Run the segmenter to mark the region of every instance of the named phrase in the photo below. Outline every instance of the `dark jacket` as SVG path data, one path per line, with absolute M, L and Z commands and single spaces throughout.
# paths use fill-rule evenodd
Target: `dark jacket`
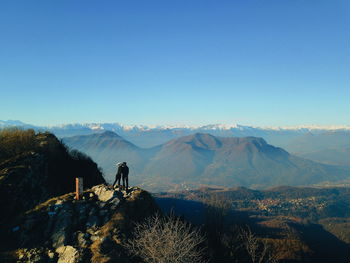
M 119 168 L 121 169 L 121 174 L 124 176 L 128 176 L 129 172 L 129 169 L 127 165 L 122 166 L 124 165 L 121 166 L 119 167 L 118 170 L 119 173 Z
M 121 176 L 122 172 L 122 166 L 120 166 L 122 165 L 118 166 L 118 168 L 116 176 L 119 177 Z

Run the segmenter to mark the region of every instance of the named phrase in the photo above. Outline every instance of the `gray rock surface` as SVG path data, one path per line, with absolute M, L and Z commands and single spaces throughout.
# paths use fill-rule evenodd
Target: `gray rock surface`
M 157 210 L 156 206 L 151 196 L 146 192 L 138 188 L 132 188 L 127 192 L 104 185 L 99 185 L 84 191 L 82 200 L 75 200 L 74 193 L 69 194 L 48 200 L 25 214 L 20 221 L 14 223 L 9 230 L 16 229 L 10 233 L 18 245 L 16 262 L 50 262 L 69 263 L 92 262 L 130 262 L 121 245 L 133 226 L 134 221 L 143 219 Z
M 59 254 L 57 263 L 76 263 L 79 257 L 79 255 L 78 250 L 71 246 L 62 246 L 58 248 L 57 247 L 56 252 Z
M 116 193 L 117 193 L 114 189 L 105 185 L 97 185 L 92 188 L 92 190 L 100 201 L 105 202 L 107 202 L 113 198 L 116 197 Z

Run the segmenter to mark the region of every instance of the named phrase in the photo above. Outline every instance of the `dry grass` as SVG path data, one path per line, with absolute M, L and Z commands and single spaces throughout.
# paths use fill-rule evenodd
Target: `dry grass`
M 11 128 L 7 129 L 0 130 L 0 160 L 9 158 L 16 155 L 33 149 L 35 145 L 35 131 L 31 129 L 27 130 L 24 130 L 16 128 Z

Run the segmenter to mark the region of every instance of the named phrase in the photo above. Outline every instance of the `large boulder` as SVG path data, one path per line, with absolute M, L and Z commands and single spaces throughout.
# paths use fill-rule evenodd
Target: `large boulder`
M 62 246 L 56 249 L 56 253 L 58 253 L 58 259 L 57 263 L 76 263 L 78 260 L 79 254 L 78 250 L 71 246 Z
M 105 202 L 109 201 L 114 198 L 117 197 L 117 193 L 119 192 L 113 191 L 115 190 L 111 187 L 104 185 L 93 186 L 92 190 L 99 200 Z

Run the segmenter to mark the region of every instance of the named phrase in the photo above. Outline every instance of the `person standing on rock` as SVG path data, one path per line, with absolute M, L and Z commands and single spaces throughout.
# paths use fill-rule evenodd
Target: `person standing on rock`
M 122 177 L 123 187 L 125 190 L 128 190 L 128 179 L 129 169 L 126 162 L 123 162 L 121 166 L 121 173 Z
M 115 180 L 113 184 L 113 186 L 114 188 L 116 183 L 118 180 L 118 186 L 120 189 L 120 183 L 122 172 L 122 164 L 124 163 L 118 163 L 117 166 L 118 167 Z

